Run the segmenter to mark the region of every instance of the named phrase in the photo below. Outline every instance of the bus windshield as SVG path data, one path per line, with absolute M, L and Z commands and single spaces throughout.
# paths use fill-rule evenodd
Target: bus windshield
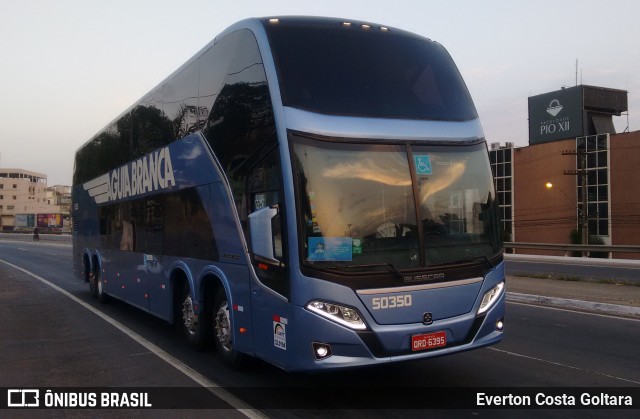
M 433 266 L 494 257 L 501 249 L 497 218 L 497 207 L 485 144 L 469 146 L 419 146 L 341 143 L 293 137 L 293 159 L 300 216 L 302 257 L 304 265 L 350 270 L 355 267 L 388 265 L 397 270 L 409 270 Z
M 458 121 L 476 119 L 477 114 L 465 84 L 447 51 L 437 43 L 399 31 L 364 28 L 360 25 L 344 25 L 338 22 L 309 26 L 295 20 L 267 26 L 284 105 L 309 111 L 327 114 L 372 117 Z

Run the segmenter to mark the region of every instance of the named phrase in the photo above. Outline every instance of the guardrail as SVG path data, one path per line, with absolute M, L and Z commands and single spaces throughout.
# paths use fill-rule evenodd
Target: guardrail
M 568 252 L 572 251 L 589 252 L 611 252 L 634 253 L 640 253 L 640 245 L 591 245 L 569 244 L 547 244 L 537 243 L 515 242 L 505 242 L 503 246 L 507 249 L 529 249 L 552 250 Z

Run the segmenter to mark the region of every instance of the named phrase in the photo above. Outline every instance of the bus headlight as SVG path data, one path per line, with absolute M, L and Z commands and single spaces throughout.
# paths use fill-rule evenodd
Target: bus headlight
M 483 298 L 477 313 L 479 315 L 484 313 L 491 308 L 492 305 L 498 300 L 501 295 L 505 285 L 504 281 L 503 280 L 484 294 Z
M 365 330 L 367 327 L 359 312 L 355 309 L 350 307 L 337 304 L 314 300 L 308 303 L 306 307 L 309 310 L 319 315 L 352 329 L 359 330 Z

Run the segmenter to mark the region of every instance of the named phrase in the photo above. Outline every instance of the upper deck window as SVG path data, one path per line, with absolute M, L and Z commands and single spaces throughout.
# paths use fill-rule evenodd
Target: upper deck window
M 359 25 L 345 25 L 336 21 L 309 24 L 295 19 L 289 22 L 283 18 L 277 25 L 266 25 L 278 75 L 283 105 L 324 114 L 411 119 L 457 121 L 475 119 L 477 114 L 467 89 L 452 59 L 442 46 L 430 40 L 391 29 Z

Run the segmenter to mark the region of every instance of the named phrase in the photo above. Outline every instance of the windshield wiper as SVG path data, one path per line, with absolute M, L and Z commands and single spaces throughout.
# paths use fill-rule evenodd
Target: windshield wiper
M 491 270 L 493 270 L 495 267 L 491 262 L 489 258 L 485 255 L 480 255 L 482 256 L 473 257 L 462 260 L 465 261 L 469 261 L 481 258 L 484 260 Z
M 489 258 L 485 255 L 479 255 L 481 256 L 476 256 L 457 260 L 447 261 L 449 262 L 440 263 L 436 265 L 431 265 L 431 267 L 437 266 L 448 265 L 454 265 L 466 263 L 479 259 L 483 259 L 483 260 L 488 266 L 491 270 L 495 268 L 495 265 L 492 264 Z
M 390 262 L 384 263 L 369 264 L 351 265 L 335 265 L 323 267 L 323 269 L 343 269 L 347 270 L 354 269 L 361 269 L 374 268 L 385 267 L 393 273 L 397 275 L 400 279 L 404 278 L 403 274 Z

